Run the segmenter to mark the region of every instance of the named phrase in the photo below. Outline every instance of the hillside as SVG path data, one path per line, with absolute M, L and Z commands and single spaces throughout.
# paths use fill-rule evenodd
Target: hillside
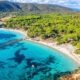
M 0 12 L 19 12 L 19 11 L 27 13 L 49 13 L 54 12 L 67 13 L 72 12 L 72 10 L 68 8 L 56 5 L 44 4 L 38 4 L 24 3 L 14 3 L 6 1 L 0 1 Z
M 0 1 L 0 12 L 5 12 L 12 11 L 16 11 L 20 10 L 19 4 L 18 6 L 17 4 L 5 1 Z

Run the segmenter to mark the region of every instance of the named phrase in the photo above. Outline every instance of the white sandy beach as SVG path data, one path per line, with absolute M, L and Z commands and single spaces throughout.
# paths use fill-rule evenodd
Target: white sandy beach
M 34 39 L 32 39 L 27 36 L 27 32 L 26 32 L 23 30 L 11 29 L 1 28 L 1 30 L 8 30 L 21 33 L 22 34 L 27 37 L 24 37 L 27 39 L 24 39 L 30 41 L 34 42 L 45 45 L 52 48 L 57 50 L 68 56 L 74 60 L 74 61 L 80 65 L 80 59 L 79 55 L 78 55 L 74 53 L 75 47 L 70 44 L 56 45 L 56 43 L 54 42 L 50 42 L 40 41 L 42 40 L 38 41 Z
M 0 30 L 4 30 L 16 32 L 23 34 L 25 37 L 27 35 L 26 31 L 25 31 L 21 29 L 18 30 L 16 29 L 4 28 L 0 28 Z

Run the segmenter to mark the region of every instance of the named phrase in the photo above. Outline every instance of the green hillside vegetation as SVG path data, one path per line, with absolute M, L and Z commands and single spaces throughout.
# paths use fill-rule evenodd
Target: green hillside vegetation
M 6 22 L 6 27 L 11 28 L 18 28 L 16 29 L 21 28 L 27 30 L 28 34 L 29 37 L 33 38 L 38 37 L 44 39 L 49 39 L 49 38 L 53 40 L 53 41 L 57 41 L 59 43 L 57 44 L 67 43 L 71 43 L 75 46 L 77 47 L 76 53 L 79 54 L 80 52 L 80 15 L 78 14 L 63 14 L 65 15 L 59 14 L 47 14 L 43 15 L 33 15 L 23 16 L 19 16 L 15 18 L 12 18 L 7 21 Z

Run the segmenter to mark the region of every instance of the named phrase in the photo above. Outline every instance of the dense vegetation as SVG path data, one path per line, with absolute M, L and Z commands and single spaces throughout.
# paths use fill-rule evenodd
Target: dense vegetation
M 80 53 L 80 15 L 78 14 L 63 14 L 65 15 L 59 14 L 47 14 L 43 15 L 37 15 L 21 16 L 17 16 L 19 17 L 9 19 L 6 23 L 6 27 L 15 28 L 22 28 L 26 30 L 27 30 L 28 34 L 29 37 L 33 38 L 38 37 L 44 39 L 50 39 L 54 40 L 58 42 L 58 44 L 67 43 L 71 43 L 77 47 L 77 49 L 76 53 Z

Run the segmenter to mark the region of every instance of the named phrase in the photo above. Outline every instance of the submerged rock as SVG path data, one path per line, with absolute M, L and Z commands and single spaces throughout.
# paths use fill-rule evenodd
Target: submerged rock
M 7 59 L 9 60 L 13 60 L 19 64 L 25 59 L 25 58 L 24 54 L 20 54 L 21 49 L 17 50 L 15 53 L 15 57 Z

